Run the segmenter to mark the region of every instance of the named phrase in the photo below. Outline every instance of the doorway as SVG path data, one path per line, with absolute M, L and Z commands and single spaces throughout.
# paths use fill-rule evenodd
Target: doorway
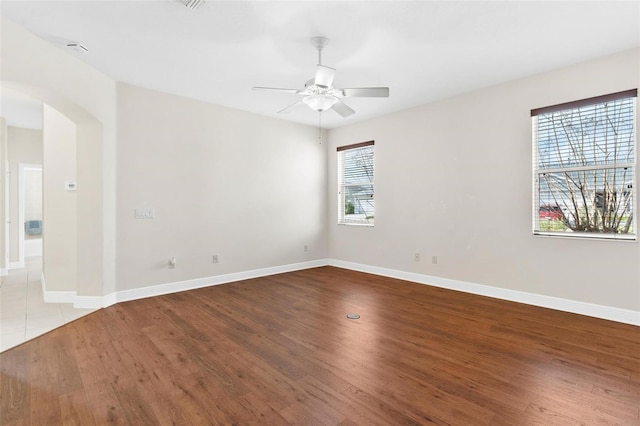
M 22 262 L 29 257 L 42 257 L 43 215 L 42 202 L 43 198 L 42 181 L 42 165 L 24 164 L 19 164 L 19 219 L 20 227 L 19 231 L 20 251 L 20 261 Z

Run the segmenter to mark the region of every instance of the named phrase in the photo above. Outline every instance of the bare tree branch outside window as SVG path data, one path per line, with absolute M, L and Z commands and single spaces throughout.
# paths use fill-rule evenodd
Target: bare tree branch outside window
M 631 237 L 635 236 L 634 204 L 635 166 L 635 96 L 542 113 L 534 116 L 535 142 L 537 154 L 535 168 L 536 190 L 536 232 L 553 233 L 612 234 Z

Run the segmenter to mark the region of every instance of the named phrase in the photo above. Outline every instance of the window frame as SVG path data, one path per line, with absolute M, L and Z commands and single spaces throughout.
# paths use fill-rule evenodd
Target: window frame
M 361 226 L 373 227 L 375 223 L 375 142 L 373 140 L 344 146 L 336 147 L 337 155 L 337 180 L 338 186 L 337 197 L 338 195 L 337 203 L 338 225 Z M 343 165 L 343 159 L 345 152 L 349 151 L 363 149 L 371 146 L 372 154 L 371 166 L 372 178 L 370 182 L 362 183 L 344 183 L 344 177 L 345 173 Z M 345 187 L 351 187 L 366 186 L 371 184 L 371 196 L 374 203 L 372 208 L 373 214 L 370 218 L 366 212 L 364 219 L 346 218 L 346 199 L 345 201 L 346 192 Z
M 532 126 L 532 147 L 533 219 L 532 227 L 534 236 L 544 236 L 601 240 L 638 241 L 637 219 L 637 158 L 638 132 L 637 127 L 638 121 L 637 88 L 625 91 L 608 94 L 531 110 Z M 580 113 L 579 109 L 598 105 L 630 98 L 632 103 L 632 133 L 633 143 L 631 149 L 632 160 L 626 162 L 606 161 L 596 164 L 584 164 L 567 166 L 561 163 L 558 167 L 544 167 L 541 163 L 539 148 L 540 144 L 539 133 L 539 116 L 564 111 L 570 111 Z M 542 203 L 540 192 L 542 176 L 548 174 L 564 174 L 565 178 L 572 172 L 592 173 L 595 182 L 599 173 L 603 174 L 607 186 L 608 171 L 620 169 L 625 173 L 630 169 L 631 178 L 617 187 L 618 183 L 614 182 L 613 200 L 617 199 L 619 191 L 627 198 L 630 191 L 632 199 L 629 207 L 632 214 L 631 225 L 633 232 L 629 234 L 617 232 L 608 232 L 553 230 L 540 230 L 540 212 L 547 204 Z M 596 208 L 599 199 L 603 203 L 603 189 L 593 188 L 589 190 L 594 193 Z M 631 187 L 624 188 L 626 182 L 630 182 Z M 619 217 L 626 211 L 626 206 Z M 580 195 L 585 194 L 581 188 Z M 581 154 L 586 151 L 580 149 Z M 563 154 L 557 153 L 561 158 Z

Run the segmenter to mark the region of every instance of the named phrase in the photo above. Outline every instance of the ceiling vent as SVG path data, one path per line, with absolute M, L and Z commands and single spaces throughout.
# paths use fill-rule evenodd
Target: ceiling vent
M 205 0 L 176 0 L 177 2 L 182 4 L 188 8 L 192 10 L 197 10 L 204 2 L 205 4 Z
M 88 52 L 88 50 L 85 46 L 78 42 L 68 42 L 66 45 L 69 49 L 75 52 L 80 53 L 84 53 Z

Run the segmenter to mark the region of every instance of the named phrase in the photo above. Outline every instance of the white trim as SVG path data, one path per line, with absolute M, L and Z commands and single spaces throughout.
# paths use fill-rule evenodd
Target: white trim
M 120 291 L 102 296 L 80 296 L 74 291 L 46 291 L 44 273 L 41 279 L 45 303 L 73 303 L 75 308 L 94 309 L 108 307 L 117 303 L 157 296 L 205 287 L 271 275 L 324 266 L 328 264 L 326 258 L 312 261 L 246 271 L 177 282 Z
M 103 307 L 103 302 L 104 298 L 100 296 L 78 296 L 74 291 L 75 297 L 74 295 L 73 307 L 80 309 L 98 309 Z
M 99 307 L 108 307 L 118 303 L 117 297 L 117 293 L 114 292 L 103 296 L 101 303 Z
M 73 303 L 75 308 L 90 308 L 94 309 L 111 306 L 117 303 L 162 295 L 277 274 L 325 266 L 331 266 L 373 274 L 458 291 L 578 314 L 634 325 L 640 326 L 640 311 L 629 310 L 525 292 L 427 275 L 332 259 L 320 259 L 312 261 L 253 270 L 145 287 L 111 293 L 104 296 L 78 296 L 74 291 L 46 291 L 44 274 L 42 277 L 43 294 L 47 303 Z
M 20 260 L 22 261 L 10 262 L 8 265 L 8 270 L 19 269 L 23 269 L 25 266 L 24 259 Z
M 17 196 L 18 210 L 18 259 L 24 266 L 25 256 L 25 252 L 24 248 L 25 244 L 25 231 L 24 227 L 25 219 L 25 195 L 26 189 L 24 179 L 24 174 L 26 165 L 22 163 L 18 163 L 18 192 Z
M 578 166 L 561 168 L 539 168 L 539 174 L 549 173 L 568 172 L 579 171 L 600 170 L 604 169 L 627 168 L 631 168 L 635 167 L 635 162 L 630 162 L 628 163 L 609 163 L 600 165 L 584 166 Z
M 103 297 L 97 296 L 78 296 L 76 291 L 52 291 L 46 290 L 46 281 L 45 281 L 44 272 L 41 276 L 41 281 L 44 303 L 64 303 L 73 304 L 74 308 L 89 309 L 97 309 L 102 307 L 102 303 Z
M 4 169 L 2 172 L 4 179 L 4 226 L 4 258 L 2 262 L 5 266 L 0 273 L 3 276 L 7 275 L 8 271 L 8 266 L 10 262 L 10 204 L 9 189 L 10 171 L 8 157 L 4 163 Z M 4 144 L 4 152 L 0 153 L 0 155 L 7 157 L 6 144 Z
M 29 257 L 25 255 L 25 231 L 24 227 L 25 221 L 25 204 L 26 190 L 24 174 L 26 170 L 35 171 L 39 171 L 41 174 L 43 170 L 42 164 L 20 163 L 18 165 L 18 255 L 19 261 L 24 267 L 25 257 Z M 40 254 L 36 254 L 33 256 L 42 256 L 42 248 Z
M 162 295 L 216 285 L 271 275 L 318 267 L 327 265 L 327 259 L 318 260 L 299 263 L 259 269 L 214 276 L 152 286 L 120 291 L 110 295 L 105 296 L 105 302 L 110 301 L 109 306 L 105 303 L 105 307 L 110 306 L 110 304 L 127 301 Z
M 74 303 L 74 299 L 76 298 L 76 291 L 48 291 L 46 288 L 46 283 L 44 273 L 41 273 L 41 281 L 44 303 Z
M 383 276 L 459 291 L 537 306 L 609 320 L 633 325 L 640 326 L 640 311 L 635 311 L 560 298 L 513 290 L 485 285 L 414 273 L 362 264 L 343 261 L 328 258 L 328 265 Z

